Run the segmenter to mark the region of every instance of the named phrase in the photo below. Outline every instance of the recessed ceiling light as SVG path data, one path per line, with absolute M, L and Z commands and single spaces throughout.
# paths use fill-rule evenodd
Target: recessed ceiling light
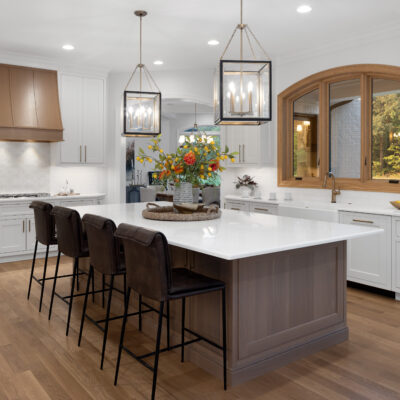
M 66 44 L 62 46 L 62 49 L 70 51 L 75 49 L 76 48 L 72 45 L 70 44 Z
M 161 60 L 157 60 L 152 63 L 155 65 L 163 65 L 164 62 Z
M 213 46 L 219 45 L 219 41 L 214 39 L 208 41 L 208 45 Z
M 312 7 L 308 5 L 301 5 L 297 8 L 297 12 L 303 14 L 308 13 L 312 11 Z

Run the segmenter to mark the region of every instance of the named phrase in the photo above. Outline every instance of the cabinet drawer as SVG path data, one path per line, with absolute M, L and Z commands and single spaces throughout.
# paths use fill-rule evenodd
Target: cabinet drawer
M 227 209 L 241 211 L 249 211 L 249 204 L 248 202 L 236 201 L 226 201 L 225 204 L 225 208 Z
M 278 205 L 269 203 L 251 203 L 250 206 L 250 212 L 254 212 L 258 213 L 269 214 L 278 215 Z
M 98 201 L 95 199 L 84 199 L 82 200 L 64 200 L 60 202 L 60 205 L 64 207 L 76 207 L 89 205 L 93 205 L 98 204 Z
M 22 215 L 32 215 L 33 213 L 32 209 L 28 208 L 30 203 L 25 203 L 21 204 L 14 204 L 0 205 L 0 216 L 6 217 L 11 216 L 24 214 Z

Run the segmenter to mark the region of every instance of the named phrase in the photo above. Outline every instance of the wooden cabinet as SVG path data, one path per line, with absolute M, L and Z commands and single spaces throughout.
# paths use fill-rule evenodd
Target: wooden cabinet
M 61 95 L 61 106 L 64 129 L 64 141 L 60 146 L 60 163 L 66 163 L 89 164 L 100 164 L 104 162 L 104 80 L 96 78 L 89 78 L 66 74 L 62 74 L 60 79 Z
M 0 65 L 0 127 L 9 127 L 13 126 L 12 111 L 11 106 L 10 83 L 10 76 L 9 69 L 5 66 Z
M 348 241 L 347 253 L 348 267 L 347 274 L 348 280 L 388 290 L 392 290 L 391 278 L 392 262 L 391 244 L 392 231 L 391 216 L 362 213 L 346 212 L 340 212 L 339 219 L 340 223 L 349 224 L 354 224 L 362 226 L 375 226 L 384 230 L 382 234 L 369 236 Z
M 0 253 L 9 253 L 23 251 L 26 249 L 26 218 L 22 217 L 18 217 L 14 218 L 9 218 L 0 220 Z

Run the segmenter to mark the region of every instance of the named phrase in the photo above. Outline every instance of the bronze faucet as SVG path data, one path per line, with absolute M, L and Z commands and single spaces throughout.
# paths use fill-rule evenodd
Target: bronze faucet
M 337 188 L 336 190 L 336 183 L 334 174 L 331 172 L 327 172 L 325 175 L 323 186 L 323 188 L 326 188 L 327 186 L 327 179 L 328 177 L 332 178 L 332 190 L 331 203 L 336 203 L 336 196 L 341 194 L 340 189 L 341 188 Z

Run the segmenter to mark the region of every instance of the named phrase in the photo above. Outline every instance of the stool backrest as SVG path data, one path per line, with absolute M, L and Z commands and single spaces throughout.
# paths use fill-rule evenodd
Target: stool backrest
M 55 225 L 54 218 L 51 214 L 53 207 L 50 203 L 39 201 L 33 201 L 29 207 L 33 209 L 34 213 L 36 236 L 36 238 L 41 244 L 46 245 L 54 244 L 56 242 L 55 235 Z
M 87 235 L 90 257 L 90 261 L 94 269 L 104 274 L 114 274 L 120 271 L 120 242 L 114 235 L 116 229 L 116 225 L 112 220 L 91 214 L 85 214 L 82 219 L 83 224 Z
M 127 224 L 120 224 L 115 235 L 122 241 L 124 249 L 127 280 L 128 286 L 138 293 L 149 298 L 160 301 L 165 301 L 168 296 L 168 290 L 171 285 L 171 270 L 169 252 L 167 239 L 162 233 Z
M 70 208 L 55 206 L 52 211 L 52 215 L 54 216 L 57 233 L 59 251 L 70 257 L 80 257 L 83 251 L 85 244 L 81 218 L 78 212 Z

